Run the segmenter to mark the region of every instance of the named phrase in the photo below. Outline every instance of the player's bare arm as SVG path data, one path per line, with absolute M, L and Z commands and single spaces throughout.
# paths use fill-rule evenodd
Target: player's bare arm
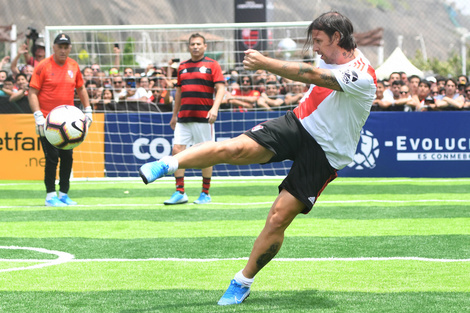
M 335 75 L 333 74 L 331 70 L 321 69 L 317 68 L 305 63 L 299 62 L 285 62 L 281 68 L 288 70 L 291 66 L 295 70 L 297 70 L 297 78 L 289 78 L 297 81 L 301 81 L 310 84 L 312 83 L 316 85 L 334 90 L 343 91 L 337 80 Z
M 215 86 L 216 94 L 213 105 L 211 109 L 208 113 L 206 117 L 209 121 L 211 124 L 215 122 L 217 118 L 219 108 L 224 96 L 225 92 L 225 87 L 223 83 L 216 83 Z
M 250 49 L 245 52 L 245 58 L 243 62 L 245 69 L 250 70 L 264 69 L 272 73 L 297 81 L 303 82 L 307 84 L 311 84 L 339 91 L 343 90 L 337 81 L 335 75 L 329 70 L 317 68 L 302 62 L 291 62 L 278 60 L 263 56 L 262 54 L 255 50 Z

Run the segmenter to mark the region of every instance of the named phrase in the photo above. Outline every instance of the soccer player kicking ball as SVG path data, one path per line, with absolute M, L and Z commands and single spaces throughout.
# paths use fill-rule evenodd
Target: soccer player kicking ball
M 368 117 L 376 89 L 375 71 L 361 52 L 356 48 L 351 20 L 339 13 L 334 11 L 323 14 L 312 22 L 308 29 L 307 44 L 312 44 L 313 51 L 322 56 L 318 69 L 302 62 L 291 62 L 272 59 L 252 49 L 245 51 L 244 66 L 247 70 L 264 69 L 275 74 L 294 80 L 310 84 L 310 89 L 294 110 L 281 117 L 263 123 L 235 138 L 221 142 L 209 142 L 186 150 L 174 156 L 165 157 L 158 161 L 143 165 L 139 172 L 145 182 L 152 182 L 161 177 L 182 168 L 203 168 L 221 163 L 227 163 L 235 165 L 276 162 L 288 159 L 293 160 L 292 168 L 279 187 L 279 193 L 270 210 L 264 227 L 254 244 L 247 265 L 236 274 L 229 287 L 217 304 L 222 305 L 240 304 L 250 295 L 250 288 L 255 276 L 277 253 L 281 247 L 286 229 L 299 213 L 307 214 L 326 185 L 337 177 L 337 172 L 352 161 L 360 136 L 360 132 Z

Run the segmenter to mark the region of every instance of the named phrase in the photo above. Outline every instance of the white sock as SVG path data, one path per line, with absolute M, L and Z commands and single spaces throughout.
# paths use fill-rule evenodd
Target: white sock
M 168 169 L 168 173 L 166 174 L 172 174 L 178 169 L 179 163 L 178 165 L 178 161 L 175 157 L 171 156 L 166 156 L 159 160 L 167 164 L 169 168 Z
M 59 191 L 59 199 L 62 198 L 62 197 L 67 195 L 67 193 L 64 193 Z
M 46 199 L 47 201 L 51 200 L 54 196 L 57 196 L 56 192 L 51 192 L 46 194 Z
M 238 273 L 236 273 L 234 278 L 237 282 L 238 283 L 248 287 L 251 287 L 251 285 L 254 281 L 254 278 L 246 278 L 243 274 L 241 269 Z

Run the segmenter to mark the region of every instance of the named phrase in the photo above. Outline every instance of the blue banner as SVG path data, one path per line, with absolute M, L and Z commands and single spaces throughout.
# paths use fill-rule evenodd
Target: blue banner
M 338 173 L 342 177 L 470 177 L 470 112 L 372 112 L 362 131 L 361 138 L 353 162 Z M 146 162 L 153 161 L 171 154 L 173 131 L 170 127 L 171 113 L 106 113 L 105 124 L 105 161 L 106 177 L 137 177 L 139 167 Z M 217 142 L 235 137 L 262 122 L 279 116 L 286 112 L 274 112 L 258 111 L 256 112 L 220 112 L 215 126 Z M 214 176 L 259 176 L 286 175 L 291 165 L 291 161 L 264 165 L 234 166 L 222 164 L 214 167 Z M 200 176 L 200 170 L 187 170 L 186 176 Z
M 372 112 L 362 131 L 361 138 L 354 158 L 354 162 L 339 172 L 339 176 L 352 177 L 470 177 L 470 112 L 464 111 L 456 111 L 452 112 Z
M 173 131 L 169 125 L 172 113 L 120 113 L 106 113 L 105 118 L 105 168 L 107 177 L 137 177 L 139 167 L 147 162 L 154 161 L 171 154 L 172 150 Z M 254 112 L 220 112 L 215 126 L 216 140 L 221 141 L 236 137 L 260 123 L 279 116 L 286 112 L 275 112 L 258 111 Z M 214 166 L 213 176 L 273 176 L 286 175 L 292 164 L 291 160 L 279 163 L 262 165 L 256 164 L 244 166 L 235 166 L 224 164 Z M 186 170 L 185 176 L 201 176 L 201 170 Z

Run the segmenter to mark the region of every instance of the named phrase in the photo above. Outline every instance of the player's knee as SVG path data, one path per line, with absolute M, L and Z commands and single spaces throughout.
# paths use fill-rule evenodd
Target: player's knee
M 281 230 L 283 231 L 287 228 L 291 221 L 292 220 L 281 211 L 279 211 L 275 213 L 271 215 L 270 215 L 267 221 L 267 225 L 271 230 L 275 232 Z

